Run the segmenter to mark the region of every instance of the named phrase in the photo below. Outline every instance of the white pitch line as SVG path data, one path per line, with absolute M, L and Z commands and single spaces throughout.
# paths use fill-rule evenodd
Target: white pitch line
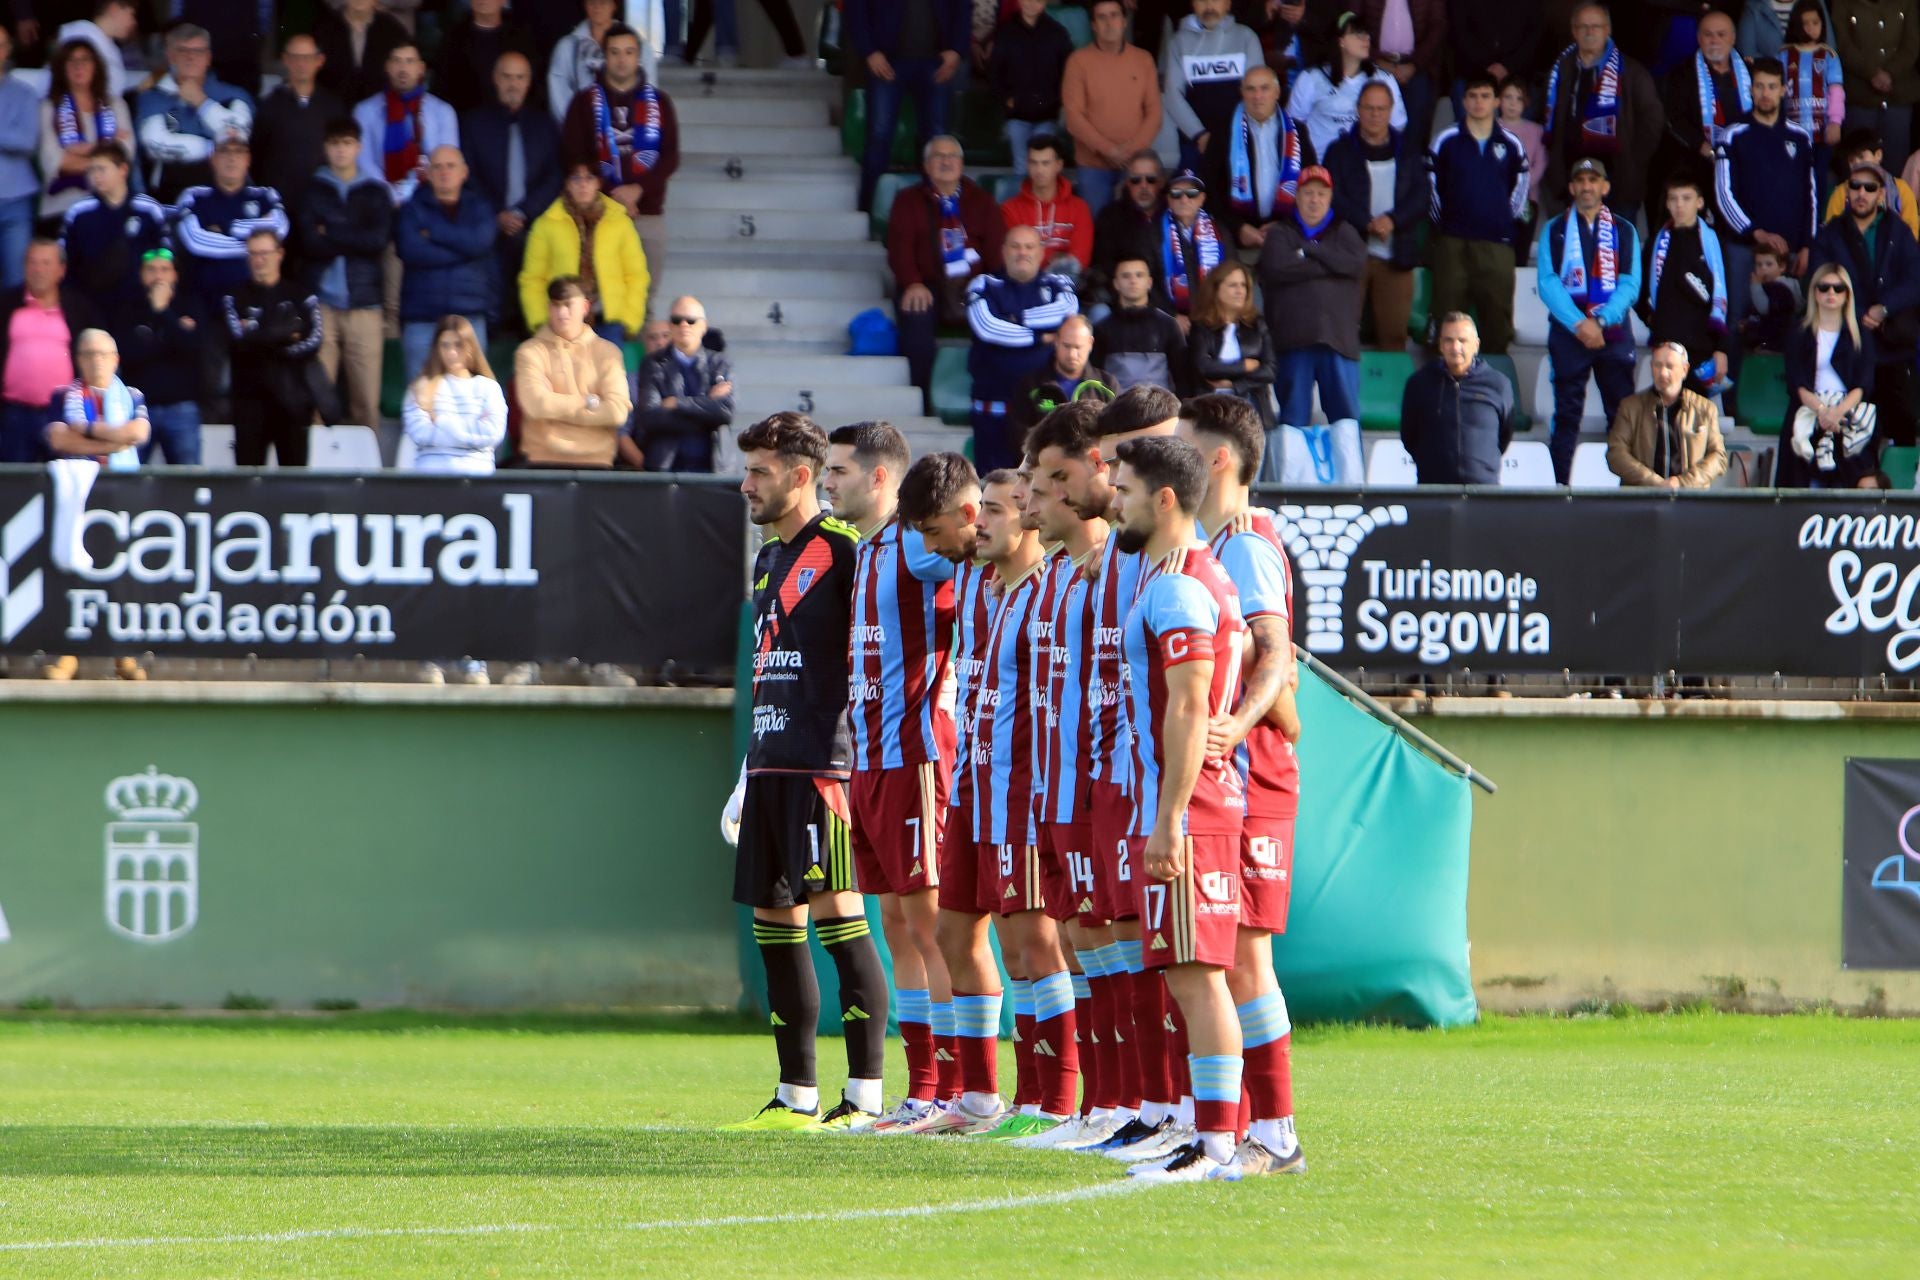
M 1006 1196 L 950 1203 L 897 1207 L 659 1220 L 617 1224 L 610 1230 L 627 1231 L 701 1230 L 730 1227 L 869 1219 L 924 1218 L 1044 1207 L 1123 1195 L 1147 1189 L 1152 1185 L 1131 1179 L 1115 1181 L 1028 1196 Z M 44 1252 L 66 1250 L 295 1243 L 309 1241 L 432 1237 L 465 1237 L 581 1231 L 593 1229 L 559 1224 L 508 1224 L 377 1228 L 355 1227 L 197 1237 L 130 1237 L 0 1243 L 0 1253 Z

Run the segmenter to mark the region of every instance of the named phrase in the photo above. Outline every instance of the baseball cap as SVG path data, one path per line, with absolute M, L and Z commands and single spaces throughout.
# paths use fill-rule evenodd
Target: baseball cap
M 1189 168 L 1181 170 L 1168 181 L 1167 185 L 1170 187 L 1184 183 L 1204 192 L 1208 189 L 1204 180 L 1193 170 Z
M 1604 181 L 1608 180 L 1608 174 L 1604 163 L 1597 158 L 1585 157 L 1574 164 L 1569 174 L 1569 179 L 1585 174 L 1594 174 Z
M 1311 183 L 1317 182 L 1328 187 L 1331 191 L 1333 184 L 1330 173 L 1325 167 L 1314 165 L 1303 169 L 1297 180 L 1296 189 L 1303 187 Z

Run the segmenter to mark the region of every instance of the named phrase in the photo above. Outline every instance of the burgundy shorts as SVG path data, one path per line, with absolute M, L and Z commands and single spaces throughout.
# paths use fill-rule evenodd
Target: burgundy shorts
M 1091 847 L 1089 823 L 1043 823 L 1040 827 L 1040 856 L 1046 915 L 1057 921 L 1077 920 L 1086 925 L 1104 924 L 1103 904 L 1097 897 L 1097 879 Z
M 1089 810 L 1096 888 L 1095 904 L 1102 915 L 1111 920 L 1134 919 L 1138 914 L 1138 903 L 1132 874 L 1134 858 L 1130 856 L 1130 844 L 1137 845 L 1128 835 L 1134 806 L 1118 785 L 1097 780 L 1092 782 Z
M 1241 853 L 1241 922 L 1245 927 L 1275 934 L 1285 933 L 1291 892 L 1294 848 L 1294 817 L 1258 817 L 1250 815 L 1244 819 Z
M 930 762 L 890 769 L 854 771 L 851 782 L 852 846 L 861 891 L 873 894 L 909 894 L 939 887 L 940 860 L 947 814 L 948 769 L 941 761 Z
M 971 838 L 971 813 L 955 806 L 950 812 L 953 830 L 942 846 L 936 904 L 940 909 L 965 914 L 991 914 L 997 910 L 995 895 L 996 882 L 992 870 L 993 846 L 979 843 Z
M 1143 874 L 1139 879 L 1143 967 L 1151 969 L 1186 963 L 1233 968 L 1241 910 L 1240 835 L 1196 835 L 1187 837 L 1187 871 L 1169 883 L 1152 880 Z
M 994 913 L 1004 916 L 1030 911 L 1040 911 L 1045 909 L 1045 889 L 1042 881 L 1041 858 L 1036 844 L 981 844 L 982 853 L 994 858 L 990 869 L 994 891 Z

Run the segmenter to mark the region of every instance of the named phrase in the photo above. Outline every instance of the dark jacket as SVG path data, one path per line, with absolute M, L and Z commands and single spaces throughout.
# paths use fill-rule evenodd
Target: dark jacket
M 1231 144 L 1216 147 L 1211 146 L 1201 158 L 1198 172 L 1208 192 L 1205 210 L 1220 228 L 1224 240 L 1237 249 L 1240 245 L 1239 232 L 1243 225 L 1267 225 L 1286 217 L 1291 206 L 1277 201 L 1264 223 L 1256 213 L 1244 217 L 1232 203 Z M 1316 151 L 1310 134 L 1303 124 L 1282 112 L 1282 118 L 1291 124 L 1299 143 L 1301 168 L 1325 163 Z
M 1804 324 L 1796 324 L 1787 341 L 1785 364 L 1788 407 L 1781 428 L 1781 441 L 1776 472 L 1777 487 L 1805 487 L 1813 477 L 1813 467 L 1796 454 L 1791 444 L 1794 419 L 1802 405 L 1798 392 L 1815 388 L 1818 352 L 1815 331 Z M 1843 325 L 1833 352 L 1831 366 L 1848 390 L 1860 389 L 1863 403 L 1872 402 L 1874 394 L 1877 350 L 1873 333 L 1862 328 L 1857 349 Z M 1850 487 L 1861 477 L 1875 469 L 1878 449 L 1872 444 L 1854 459 L 1840 459 L 1836 471 L 1824 474 L 1825 483 L 1834 487 Z
M 530 100 L 517 114 L 496 103 L 488 103 L 464 115 L 460 121 L 461 146 L 470 166 L 470 182 L 499 212 L 518 211 L 530 223 L 559 198 L 563 184 L 560 130 L 551 113 L 536 107 Z M 510 207 L 506 201 L 508 140 L 511 128 L 516 121 L 520 125 L 525 163 L 525 196 Z
M 1065 27 L 1044 12 L 1031 28 L 1017 15 L 997 27 L 988 68 L 989 80 L 1009 119 L 1036 123 L 1056 121 L 1061 111 L 1061 85 L 1066 61 L 1075 47 Z
M 97 310 L 107 316 L 142 294 L 139 276 L 144 253 L 168 246 L 168 210 L 146 196 L 133 194 L 119 208 L 106 207 L 97 196 L 86 197 L 68 209 L 60 235 L 68 260 L 68 280 L 94 301 Z
M 299 241 L 310 284 L 317 292 L 335 259 L 344 258 L 348 309 L 380 306 L 383 302 L 383 256 L 393 237 L 394 214 L 389 188 L 381 180 L 359 176 L 345 189 L 330 173 L 315 176 L 297 210 Z
M 676 113 L 671 96 L 662 89 L 659 93 L 661 138 L 656 161 L 637 178 L 640 189 L 639 212 L 643 215 L 663 214 L 669 181 L 680 164 L 680 147 Z M 562 163 L 586 163 L 598 166 L 598 145 L 591 96 L 583 89 L 569 106 L 561 127 Z M 603 174 L 603 190 L 610 192 L 616 184 L 608 182 Z M 637 84 L 633 92 L 637 95 L 640 88 Z
M 1511 75 L 1527 76 L 1541 35 L 1541 6 L 1527 3 L 1499 3 L 1486 0 L 1449 0 L 1448 32 L 1454 56 L 1454 74 L 1457 78 L 1484 71 L 1496 63 L 1505 67 Z
M 1149 383 L 1180 394 L 1187 386 L 1186 339 L 1172 315 L 1150 304 L 1136 309 L 1116 307 L 1095 327 L 1095 344 L 1090 362 L 1109 371 L 1109 384 L 1115 392 L 1122 392 L 1136 384 Z
M 1876 345 L 1888 353 L 1887 359 L 1910 359 L 1920 332 L 1920 246 L 1900 219 L 1882 210 L 1876 227 L 1874 250 L 1870 262 L 1867 245 L 1849 213 L 1825 223 L 1815 240 L 1809 257 L 1812 270 L 1833 261 L 1846 268 L 1854 287 L 1854 305 L 1859 315 L 1875 304 L 1886 306 L 1888 315 L 1875 336 Z
M 315 170 L 325 165 L 324 142 L 325 127 L 333 120 L 349 115 L 349 105 L 324 85 L 316 85 L 315 92 L 304 104 L 290 88 L 282 84 L 264 97 L 257 110 L 251 140 L 255 160 L 253 170 L 259 182 L 277 191 L 288 208 L 296 211 Z
M 1122 188 L 1111 202 L 1095 213 L 1093 258 L 1088 274 L 1090 288 L 1109 286 L 1116 261 L 1129 257 L 1145 258 L 1152 270 L 1157 296 L 1164 292 L 1164 268 L 1159 250 L 1158 221 L 1165 205 L 1157 203 L 1150 209 L 1142 211 Z
M 1231 380 L 1231 393 L 1252 403 L 1259 414 L 1263 427 L 1270 429 L 1275 426 L 1275 412 L 1270 389 L 1275 379 L 1274 345 L 1266 323 L 1256 318 L 1252 323 L 1236 325 L 1242 355 L 1239 360 L 1222 362 L 1219 355 L 1225 329 L 1213 329 L 1196 322 L 1192 325 L 1188 337 L 1188 365 L 1194 391 L 1203 393 L 1216 390 L 1207 384 L 1214 380 Z M 1241 361 L 1251 358 L 1258 362 L 1258 367 L 1250 372 Z
M 413 41 L 399 21 L 383 11 L 377 10 L 367 33 L 363 59 L 357 66 L 354 62 L 351 33 L 346 21 L 338 11 L 325 5 L 316 5 L 317 12 L 313 21 L 312 34 L 325 60 L 317 80 L 349 104 L 356 104 L 386 88 L 384 62 L 395 47 Z
M 1436 141 L 1427 158 L 1431 182 L 1430 214 L 1437 234 L 1510 245 L 1516 244 L 1518 220 L 1526 216 L 1526 194 L 1531 180 L 1523 143 L 1496 123 L 1484 148 L 1462 124 L 1447 128 Z
M 1438 358 L 1415 372 L 1404 385 L 1401 410 L 1400 440 L 1416 464 L 1419 483 L 1497 485 L 1502 477 L 1502 455 L 1512 440 L 1514 404 L 1512 387 L 1504 376 L 1477 356 L 1463 378 L 1455 381 Z
M 887 238 L 887 262 L 899 291 L 916 282 L 938 294 L 946 275 L 938 242 L 938 197 L 928 181 L 903 188 L 896 196 L 889 215 Z M 973 274 L 998 274 L 1002 264 L 1001 250 L 1006 228 L 1000 209 L 990 193 L 969 178 L 961 178 L 959 214 L 970 246 L 981 256 L 974 266 Z
M 1666 124 L 1666 111 L 1651 74 L 1638 60 L 1623 54 L 1617 132 L 1618 150 L 1615 155 L 1602 157 L 1610 179 L 1612 201 L 1637 205 L 1646 199 L 1649 167 L 1661 143 Z M 1532 182 L 1540 187 L 1543 205 L 1551 214 L 1561 211 L 1569 204 L 1568 179 L 1573 163 L 1585 154 L 1581 149 L 1581 105 L 1576 101 L 1579 72 L 1577 52 L 1570 48 L 1558 61 L 1560 80 L 1554 120 L 1546 122 L 1546 173 L 1532 175 Z
M 1258 267 L 1265 300 L 1266 315 L 1276 348 L 1286 351 L 1322 345 L 1349 359 L 1358 360 L 1366 250 L 1358 232 L 1336 217 L 1317 239 L 1309 241 L 1294 218 L 1283 219 L 1269 229 Z
M 1695 58 L 1691 53 L 1667 74 L 1664 95 L 1666 138 L 1670 154 L 1677 153 L 1675 158 L 1690 156 L 1695 164 L 1702 161 L 1699 151 L 1704 137 Z M 1741 110 L 1736 86 L 1730 64 L 1728 73 L 1717 85 L 1718 100 L 1722 108 L 1723 128 L 1748 119 L 1747 113 Z
M 1784 237 L 1790 254 L 1810 246 L 1818 223 L 1818 181 L 1813 156 L 1813 141 L 1807 132 L 1783 117 L 1773 127 L 1750 122 L 1735 125 L 1716 153 L 1717 228 L 1726 241 L 1752 245 L 1756 227 Z
M 492 85 L 493 65 L 502 52 L 519 52 L 527 58 L 533 74 L 530 102 L 540 106 L 545 84 L 545 62 L 527 29 L 508 13 L 494 31 L 483 34 L 475 26 L 470 15 L 454 21 L 446 31 L 435 68 L 433 91 L 461 114 L 497 100 Z
M 98 314 L 91 301 L 73 285 L 63 283 L 59 288 L 59 301 L 70 331 L 70 346 L 84 329 L 98 326 Z M 25 303 L 25 288 L 17 288 L 0 293 L 0 371 L 4 370 L 10 351 L 10 328 L 14 313 Z
M 236 403 L 245 400 L 299 416 L 311 414 L 314 398 L 307 367 L 313 362 L 323 334 L 318 298 L 285 278 L 271 287 L 248 280 L 222 299 L 223 319 L 231 346 L 232 394 Z
M 1361 139 L 1356 128 L 1343 135 L 1330 146 L 1324 163 L 1333 179 L 1335 215 L 1360 233 L 1365 248 L 1367 226 L 1372 220 L 1372 184 L 1369 160 L 1384 160 L 1389 153 L 1395 155 L 1394 196 L 1388 215 L 1394 223 L 1389 262 L 1397 269 L 1410 270 L 1419 263 L 1418 229 L 1427 212 L 1429 191 L 1423 157 L 1417 146 L 1409 145 L 1403 131 L 1392 130 L 1389 145 L 1378 154 Z
M 899 0 L 845 0 L 842 19 L 844 44 L 861 61 L 876 50 L 892 56 L 897 47 L 901 17 Z M 933 0 L 942 49 L 960 53 L 964 59 L 971 47 L 971 10 L 968 0 Z
M 736 403 L 732 394 L 717 397 L 706 393 L 716 384 L 731 380 L 730 362 L 724 352 L 703 346 L 692 361 L 699 374 L 691 383 L 700 389 L 689 394 L 689 377 L 671 345 L 648 356 L 639 370 L 640 398 L 634 424 L 636 431 L 705 433 L 732 423 Z M 673 409 L 662 409 L 662 401 L 673 397 L 677 403 Z
M 200 400 L 206 382 L 202 377 L 213 353 L 225 350 L 222 331 L 214 327 L 199 299 L 177 288 L 167 310 L 156 313 L 143 295 L 117 314 L 112 327 L 121 355 L 121 376 L 128 385 L 140 388 L 150 405 L 168 405 Z
M 1409 0 L 1408 7 L 1415 39 L 1411 61 L 1415 67 L 1437 81 L 1441 68 L 1441 61 L 1447 47 L 1448 17 L 1446 0 Z M 1374 34 L 1377 55 L 1378 36 L 1387 0 L 1361 0 L 1357 10 L 1367 30 Z
M 425 182 L 399 210 L 395 231 L 395 249 L 404 266 L 399 315 L 403 322 L 434 321 L 448 314 L 493 316 L 497 306 L 498 292 L 494 252 L 495 212 L 489 202 L 470 186 L 464 188 L 451 216 Z

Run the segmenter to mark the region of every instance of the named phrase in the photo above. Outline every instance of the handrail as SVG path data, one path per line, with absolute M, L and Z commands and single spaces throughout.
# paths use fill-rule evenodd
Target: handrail
M 1342 675 L 1296 644 L 1296 658 L 1307 665 L 1316 675 L 1408 740 L 1416 747 L 1445 767 L 1457 773 L 1490 795 L 1497 793 L 1497 786 L 1493 781 Z

